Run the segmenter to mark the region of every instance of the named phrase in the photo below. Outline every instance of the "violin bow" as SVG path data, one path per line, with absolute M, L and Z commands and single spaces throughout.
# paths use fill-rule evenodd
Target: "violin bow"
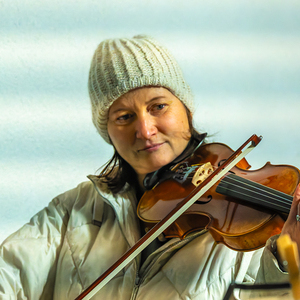
M 287 265 L 287 267 L 289 275 L 289 280 L 291 284 L 292 288 L 292 293 L 295 300 L 300 300 L 300 280 L 299 263 L 299 259 L 298 248 L 296 242 L 292 241 L 289 235 L 287 234 L 283 234 L 285 235 L 282 235 L 278 238 L 277 243 L 278 252 L 283 261 L 284 265 Z
M 184 199 L 177 206 L 152 228 L 132 247 L 118 260 L 85 290 L 74 300 L 85 300 L 89 299 L 93 296 L 106 284 L 144 249 L 167 228 L 181 215 L 196 201 L 242 159 L 261 141 L 262 137 L 259 137 L 254 134 L 244 143 L 220 166 L 214 171 L 202 182 Z

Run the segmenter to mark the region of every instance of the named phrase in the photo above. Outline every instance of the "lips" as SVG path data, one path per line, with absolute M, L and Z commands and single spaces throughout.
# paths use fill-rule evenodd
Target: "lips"
M 138 150 L 138 152 L 144 151 L 149 152 L 155 151 L 159 149 L 164 143 L 164 142 L 162 143 L 157 143 L 149 145 L 147 145 L 147 146 L 143 148 Z

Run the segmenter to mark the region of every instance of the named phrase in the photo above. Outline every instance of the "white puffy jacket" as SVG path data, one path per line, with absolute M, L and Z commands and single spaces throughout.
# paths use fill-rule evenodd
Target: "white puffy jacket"
M 136 216 L 136 199 L 134 193 L 129 189 L 114 197 L 111 193 L 100 192 L 101 188 L 95 176 L 90 176 L 91 181 L 82 183 L 76 188 L 58 196 L 48 206 L 33 217 L 30 222 L 8 238 L 2 245 L 0 251 L 0 299 L 50 299 L 61 300 L 74 299 L 111 265 L 131 246 L 140 238 L 139 222 Z M 208 231 L 202 231 L 182 240 L 175 238 L 170 240 L 150 255 L 141 266 L 139 257 L 133 261 L 95 295 L 93 299 L 118 300 L 189 299 L 222 299 L 230 283 L 234 281 L 261 282 L 277 282 L 288 281 L 287 275 L 281 272 L 273 255 L 268 249 L 249 252 L 235 252 L 220 244 L 216 244 Z

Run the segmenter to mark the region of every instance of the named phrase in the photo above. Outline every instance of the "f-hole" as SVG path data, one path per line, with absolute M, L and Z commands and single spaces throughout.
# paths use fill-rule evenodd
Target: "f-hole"
M 210 202 L 212 200 L 212 196 L 210 194 L 209 196 L 208 194 L 207 199 L 206 201 L 200 201 L 198 200 L 194 203 L 198 204 L 202 204 L 200 205 L 205 204 L 206 204 Z

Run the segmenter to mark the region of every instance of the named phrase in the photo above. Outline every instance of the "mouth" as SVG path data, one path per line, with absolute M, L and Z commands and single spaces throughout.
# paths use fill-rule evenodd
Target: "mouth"
M 158 150 L 164 143 L 163 141 L 163 143 L 159 143 L 148 145 L 144 148 L 138 150 L 138 152 L 153 152 Z

